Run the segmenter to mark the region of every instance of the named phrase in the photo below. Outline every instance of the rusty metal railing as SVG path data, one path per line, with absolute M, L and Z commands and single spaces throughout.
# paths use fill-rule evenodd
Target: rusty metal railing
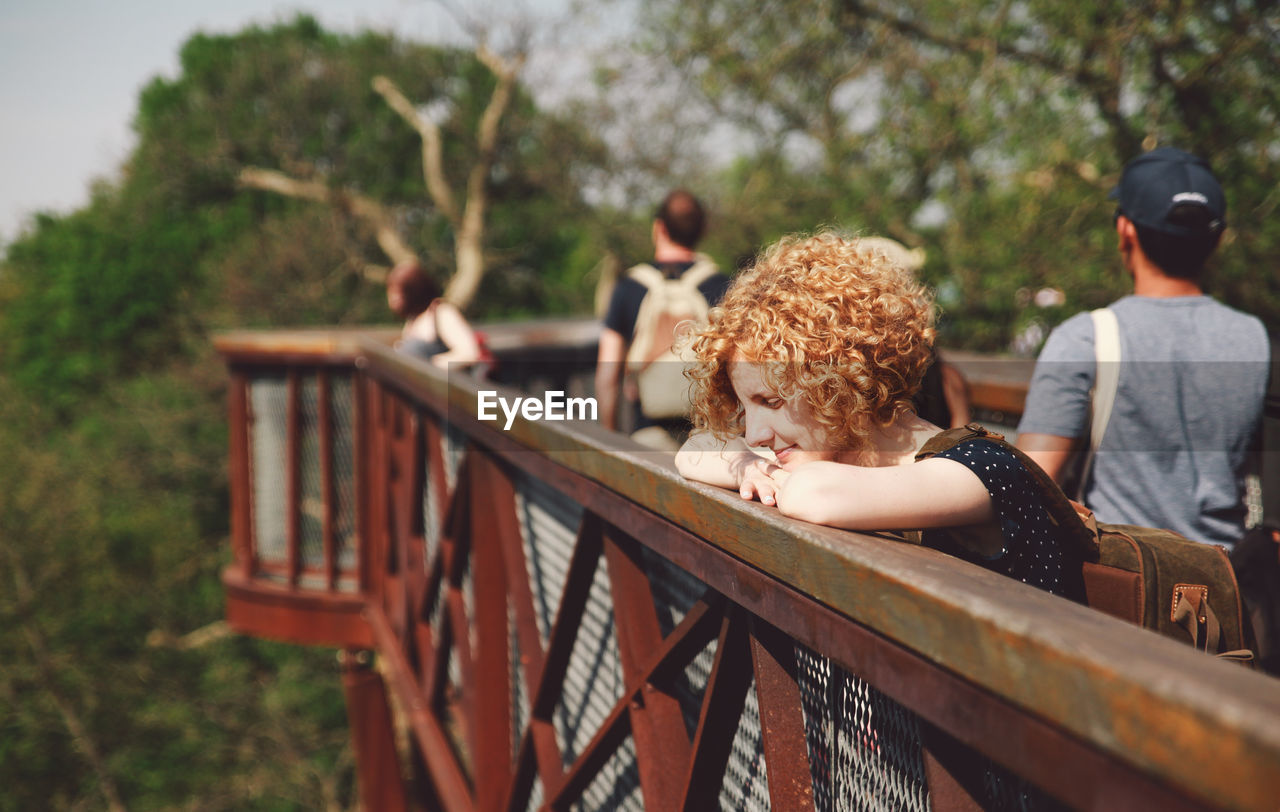
M 1193 808 L 1275 809 L 1280 793 L 1280 690 L 1267 678 L 930 550 L 884 538 L 801 524 L 728 492 L 682 481 L 666 458 L 595 427 L 517 419 L 509 430 L 477 418 L 477 384 L 464 374 L 447 375 L 391 351 L 385 333 L 227 335 L 218 344 L 230 366 L 234 562 L 224 575 L 231 624 L 249 634 L 346 648 L 348 704 L 366 807 L 400 809 L 408 798 L 445 809 L 728 809 Z M 410 731 L 410 751 L 396 755 L 393 715 Z M 360 651 L 376 651 L 378 672 L 362 671 Z M 396 768 L 398 756 L 416 765 L 406 780 Z

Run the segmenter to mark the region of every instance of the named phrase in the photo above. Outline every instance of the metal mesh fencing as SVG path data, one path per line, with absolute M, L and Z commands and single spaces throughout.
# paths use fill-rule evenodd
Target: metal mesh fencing
M 796 645 L 797 668 L 816 810 L 926 811 L 930 808 L 918 717 L 910 711 L 816 652 Z M 618 649 L 607 568 L 600 562 L 590 586 L 587 605 L 553 720 L 566 768 L 570 767 L 599 729 L 625 690 Z M 516 505 L 537 624 L 544 646 L 548 641 L 565 583 L 583 508 L 541 480 L 516 474 Z M 739 721 L 720 794 L 720 809 L 754 812 L 771 808 L 754 683 Z M 671 634 L 705 590 L 703 582 L 644 547 L 640 561 L 650 581 L 663 634 Z M 643 808 L 633 740 L 628 737 L 572 808 L 591 811 Z M 1044 810 L 1056 807 L 1026 782 L 990 764 L 984 779 L 983 809 Z M 692 737 L 715 656 L 714 640 L 686 668 L 673 689 Z M 513 723 L 511 745 L 514 756 L 531 711 L 522 672 L 514 615 L 509 615 Z
M 288 562 L 288 378 L 284 373 L 260 373 L 249 383 L 251 512 L 256 555 L 260 563 L 281 568 Z M 324 568 L 324 527 L 326 511 L 321 450 L 322 432 L 320 422 L 320 377 L 314 372 L 298 375 L 298 439 L 299 491 L 297 498 L 300 565 L 304 571 L 299 585 L 319 589 L 328 588 Z M 329 433 L 332 444 L 331 512 L 336 561 L 339 570 L 354 576 L 356 549 L 356 530 L 353 385 L 350 374 L 329 373 L 330 392 Z M 353 577 L 338 578 L 338 591 L 354 591 L 357 587 Z M 259 577 L 283 581 L 286 575 L 259 573 Z
M 560 494 L 544 482 L 522 473 L 516 480 L 516 508 L 522 535 L 526 567 L 534 603 L 535 617 L 543 644 L 547 645 L 565 583 L 577 533 L 584 511 L 582 506 Z
M 357 517 L 355 487 L 355 408 L 353 375 L 349 373 L 329 372 L 329 378 L 331 391 L 330 410 L 332 425 L 332 440 L 334 515 L 335 552 L 339 571 L 353 573 L 356 565 L 357 537 Z M 353 581 L 345 585 L 347 590 L 354 591 L 358 586 Z
M 735 734 L 733 747 L 727 764 L 720 795 L 720 809 L 742 812 L 763 812 L 771 808 L 768 785 L 766 764 L 763 751 L 760 716 L 754 681 L 745 698 L 743 711 Z
M 255 552 L 259 561 L 269 564 L 284 565 L 287 561 L 288 551 L 286 534 L 288 502 L 287 485 L 287 377 L 282 373 L 256 375 L 249 385 L 249 402 L 251 509 Z
M 595 572 L 562 689 L 561 700 L 553 717 L 565 768 L 569 767 L 590 741 L 624 693 L 625 685 L 619 655 L 608 578 L 605 569 L 601 566 Z
M 611 812 L 615 810 L 640 812 L 645 809 L 639 781 L 638 763 L 633 740 L 627 737 L 584 792 L 580 801 L 570 807 L 577 812 Z
M 510 701 L 512 726 L 510 732 L 510 757 L 513 764 L 518 756 L 523 732 L 531 717 L 531 700 L 526 687 L 523 661 L 514 606 L 508 601 L 508 636 Z
M 598 563 L 590 586 L 587 604 L 570 659 L 561 698 L 553 717 L 565 768 L 569 767 L 588 744 L 621 697 L 625 687 L 617 645 L 609 581 L 603 562 Z M 579 526 L 583 516 L 583 507 L 538 479 L 522 474 L 516 476 L 517 510 L 537 626 L 544 645 L 548 643 L 566 581 Z M 583 810 L 642 809 L 633 743 L 628 739 L 592 782 L 575 808 Z
M 749 690 L 730 753 L 720 794 L 720 809 L 747 812 L 770 809 L 757 699 L 754 683 Z M 658 554 L 644 547 L 641 560 L 651 584 L 660 624 L 664 635 L 670 634 L 707 589 L 706 585 L 692 574 L 675 566 Z M 681 707 L 686 726 L 691 737 L 696 731 L 701 705 L 714 663 L 717 643 L 714 639 L 686 668 L 673 689 Z
M 813 783 L 815 810 L 859 810 L 924 812 L 930 808 L 925 780 L 918 717 L 860 679 L 850 675 L 827 658 L 803 646 L 796 645 L 797 669 Z
M 438 503 L 436 492 L 438 486 L 433 477 L 431 459 L 442 450 L 434 447 L 429 438 L 428 434 L 423 432 L 423 441 L 426 445 L 422 458 L 424 467 L 421 479 L 423 486 L 421 495 L 423 522 L 423 532 L 425 547 L 423 561 L 425 568 L 429 568 L 437 556 L 442 533 L 442 523 L 444 519 L 444 511 Z M 428 412 L 421 412 L 419 416 L 424 424 L 432 423 L 438 428 L 440 423 Z
M 299 554 L 303 570 L 320 570 L 324 563 L 324 535 L 325 507 L 322 480 L 320 423 L 319 414 L 319 383 L 317 375 L 301 375 L 298 380 L 299 406 L 298 414 L 299 492 Z M 303 584 L 319 588 L 323 586 L 323 578 L 315 584 L 304 578 Z

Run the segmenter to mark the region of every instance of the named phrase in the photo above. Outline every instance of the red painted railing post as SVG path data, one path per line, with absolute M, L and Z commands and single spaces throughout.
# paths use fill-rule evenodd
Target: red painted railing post
M 233 367 L 229 392 L 230 447 L 230 490 L 232 517 L 231 527 L 234 556 L 242 577 L 247 579 L 253 575 L 253 556 L 251 510 L 251 475 L 249 437 L 248 376 L 242 371 Z
M 344 692 L 356 763 L 361 802 L 364 809 L 391 812 L 406 810 L 406 791 L 400 767 L 387 692 L 381 676 L 369 668 L 369 652 L 347 650 L 340 654 Z
M 475 752 L 483 756 L 475 760 L 476 805 L 479 810 L 499 810 L 513 778 L 513 753 L 508 612 L 508 588 L 502 554 L 501 528 L 485 487 L 493 462 L 472 450 L 470 518 L 474 605 L 470 607 L 476 643 L 473 682 L 475 686 Z
M 664 686 L 646 683 L 640 696 L 631 705 L 630 722 L 638 759 L 638 769 L 646 806 L 657 809 L 675 808 L 683 794 L 684 770 L 691 756 L 691 746 L 679 702 Z M 639 559 L 639 543 L 611 527 L 605 534 L 604 552 L 610 579 L 620 661 L 628 685 L 644 675 L 643 665 L 650 654 L 659 648 L 663 640 L 650 584 Z

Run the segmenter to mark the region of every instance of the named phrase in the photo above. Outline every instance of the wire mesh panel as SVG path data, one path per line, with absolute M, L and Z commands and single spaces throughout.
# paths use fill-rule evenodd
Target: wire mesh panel
M 537 810 L 541 810 L 544 802 L 544 793 L 541 780 L 536 777 L 533 782 L 528 802 L 525 807 L 526 811 Z
M 720 795 L 720 809 L 746 812 L 770 809 L 757 699 L 753 685 L 748 692 L 730 752 Z M 704 596 L 708 587 L 699 579 L 647 548 L 642 548 L 641 559 L 651 587 L 662 633 L 667 636 L 678 626 L 698 599 Z M 679 703 L 690 738 L 695 734 L 703 700 L 714 662 L 717 642 L 713 639 L 705 649 L 687 665 L 672 689 Z
M 641 547 L 641 561 L 650 583 L 661 630 L 664 636 L 671 634 L 699 598 L 703 596 L 707 588 L 704 583 L 691 574 L 673 565 L 657 553 Z M 701 708 L 701 704 L 714 662 L 717 641 L 713 640 L 684 670 L 682 677 L 671 688 L 679 702 L 690 738 L 695 734 Z
M 297 510 L 301 587 L 327 590 L 324 541 L 326 514 L 331 516 L 337 569 L 353 576 L 356 552 L 356 519 L 354 443 L 354 398 L 351 374 L 326 374 L 329 391 L 328 427 L 321 427 L 321 377 L 313 371 L 296 375 L 298 403 L 297 424 L 298 485 Z M 250 383 L 251 508 L 256 554 L 260 563 L 277 568 L 288 564 L 289 495 L 288 491 L 289 445 L 289 383 L 286 374 L 258 373 Z M 331 444 L 330 504 L 326 504 L 322 446 L 326 430 Z M 356 590 L 354 578 L 339 578 L 336 587 L 343 592 Z M 280 571 L 275 575 L 258 574 L 272 580 L 286 580 L 287 576 Z
M 525 562 L 534 603 L 535 617 L 544 647 L 548 643 L 550 632 L 564 587 L 577 533 L 584 511 L 583 507 L 540 480 L 519 473 L 515 479 L 517 510 L 524 548 Z
M 316 374 L 299 375 L 298 384 L 298 418 L 299 492 L 298 496 L 299 520 L 300 559 L 302 570 L 321 570 L 324 563 L 324 536 L 325 506 L 321 465 L 321 441 L 319 411 L 319 382 Z M 302 585 L 322 589 L 326 582 L 323 576 L 302 579 Z
M 562 696 L 553 718 L 566 768 L 570 766 L 589 742 L 623 694 L 625 687 L 619 656 L 608 577 L 604 567 L 596 569 L 564 682 Z
M 761 736 L 760 714 L 754 682 L 747 694 L 727 765 L 720 794 L 720 806 L 722 810 L 734 810 L 738 812 L 761 812 L 771 809 L 765 760 Z
M 645 808 L 639 780 L 638 763 L 633 741 L 629 736 L 601 769 L 593 782 L 586 788 L 580 801 L 570 807 L 577 812 L 610 812 L 614 810 L 642 812 Z
M 335 552 L 339 571 L 354 574 L 357 548 L 356 529 L 357 525 L 355 486 L 355 408 L 353 376 L 349 373 L 330 372 L 330 413 L 332 426 L 333 496 L 335 502 L 333 509 Z M 355 591 L 357 585 L 354 579 L 339 580 L 339 588 L 344 591 Z
M 429 570 L 440 553 L 446 507 L 440 503 L 436 493 L 435 468 L 431 462 L 435 455 L 444 453 L 445 441 L 438 445 L 432 440 L 434 432 L 423 430 L 423 442 L 427 444 L 422 455 L 423 469 L 421 473 L 422 491 L 420 495 L 422 508 L 424 545 L 423 566 Z M 434 639 L 439 641 L 447 638 L 443 611 L 449 587 L 447 583 L 443 583 L 435 590 L 433 600 L 427 610 L 425 621 L 431 628 Z M 449 657 L 448 678 L 453 687 L 461 684 L 461 670 L 457 657 Z M 442 431 L 441 423 L 431 413 L 424 411 L 419 413 L 419 418 L 431 427 Z M 453 490 L 445 490 L 451 494 Z
M 514 763 L 519 751 L 524 730 L 528 724 L 531 717 L 531 700 L 526 686 L 522 654 L 520 647 L 514 606 L 508 601 L 508 635 L 510 703 L 511 710 L 510 751 L 510 760 Z
M 815 808 L 821 812 L 828 810 L 871 810 L 889 812 L 908 810 L 919 812 L 929 809 L 918 720 L 914 714 L 822 656 L 802 646 L 796 646 L 798 676 L 813 783 Z
M 434 439 L 442 429 L 440 422 L 430 412 L 423 411 L 418 414 L 425 428 L 431 428 L 435 431 L 423 431 L 423 441 L 426 445 L 422 457 L 424 469 L 421 478 L 423 484 L 421 496 L 422 502 L 423 530 L 425 546 L 423 561 L 425 567 L 429 568 L 437 555 L 441 538 L 442 523 L 444 519 L 444 509 L 437 496 L 439 485 L 435 480 L 432 459 L 438 454 L 446 453 L 444 447 L 446 442 L 436 443 Z M 448 482 L 446 481 L 446 493 L 450 493 Z
M 469 444 L 466 434 L 449 421 L 441 421 L 443 432 L 443 438 L 444 466 L 448 490 L 452 494 L 457 482 L 457 474 L 463 457 Z
M 474 604 L 474 581 L 471 557 L 467 556 L 464 560 L 464 570 L 461 575 L 461 589 L 464 611 L 467 618 L 474 618 L 473 610 Z M 448 672 L 450 683 L 457 688 L 463 685 L 462 665 L 458 656 L 450 657 Z M 469 643 L 471 652 L 477 651 L 476 635 L 477 631 L 475 622 L 467 622 L 467 631 L 470 636 Z M 438 624 L 436 630 L 437 635 L 442 634 L 442 628 Z M 437 620 L 443 620 L 442 613 Z
M 256 558 L 263 563 L 281 565 L 287 563 L 287 436 L 287 377 L 282 373 L 276 375 L 263 374 L 254 377 L 249 386 L 250 425 L 251 507 Z

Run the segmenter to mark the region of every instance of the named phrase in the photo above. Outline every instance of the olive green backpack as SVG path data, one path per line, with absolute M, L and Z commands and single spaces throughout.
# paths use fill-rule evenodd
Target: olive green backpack
M 1032 475 L 1043 494 L 1052 521 L 1064 530 L 1066 543 L 1078 546 L 1081 552 L 1086 603 L 1093 608 L 1168 636 L 1214 655 L 1252 665 L 1254 646 L 1252 629 L 1243 610 L 1238 584 L 1226 551 L 1222 546 L 1198 543 L 1170 530 L 1097 522 L 1089 509 L 1068 499 L 1059 486 L 1027 455 L 976 423 L 941 432 L 924 445 L 916 459 L 927 458 L 973 438 L 984 438 L 1009 450 Z

